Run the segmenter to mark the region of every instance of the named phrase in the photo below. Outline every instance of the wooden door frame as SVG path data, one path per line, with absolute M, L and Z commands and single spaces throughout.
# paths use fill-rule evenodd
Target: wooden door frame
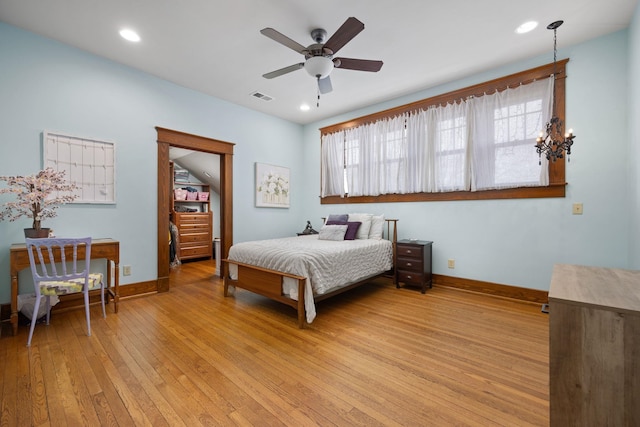
M 169 243 L 168 238 L 169 226 L 170 196 L 171 192 L 169 170 L 169 147 L 176 147 L 220 155 L 220 229 L 221 253 L 215 255 L 225 259 L 233 241 L 233 180 L 232 176 L 233 166 L 233 150 L 235 144 L 213 139 L 159 127 L 156 127 L 158 148 L 157 217 L 157 267 L 158 271 L 157 292 L 164 292 L 169 290 Z

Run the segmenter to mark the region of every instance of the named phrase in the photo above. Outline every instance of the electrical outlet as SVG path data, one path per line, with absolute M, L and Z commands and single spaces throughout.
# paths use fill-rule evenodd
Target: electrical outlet
M 448 268 L 453 269 L 455 268 L 455 260 L 453 259 L 449 259 L 448 262 Z
M 123 276 L 127 276 L 131 275 L 131 266 L 129 265 L 124 265 L 123 268 Z
M 583 213 L 583 204 L 581 203 L 574 203 L 572 207 L 572 213 L 575 215 L 582 215 Z

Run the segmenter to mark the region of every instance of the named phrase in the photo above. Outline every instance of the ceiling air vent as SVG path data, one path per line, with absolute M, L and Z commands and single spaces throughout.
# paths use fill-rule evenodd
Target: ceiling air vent
M 273 100 L 273 97 L 270 96 L 257 91 L 255 92 L 254 92 L 250 95 L 256 98 L 260 99 L 264 101 L 269 101 Z

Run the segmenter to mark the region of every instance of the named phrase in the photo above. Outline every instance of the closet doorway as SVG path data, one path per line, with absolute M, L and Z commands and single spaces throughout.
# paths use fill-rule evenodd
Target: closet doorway
M 170 197 L 173 186 L 169 170 L 170 157 L 169 152 L 171 147 L 186 149 L 199 152 L 215 154 L 219 155 L 220 183 L 220 206 L 219 211 L 220 229 L 219 233 L 220 243 L 220 253 L 216 253 L 217 257 L 225 258 L 233 241 L 232 230 L 232 190 L 233 143 L 226 142 L 158 127 L 156 126 L 158 147 L 158 211 L 157 220 L 158 225 L 157 262 L 158 269 L 157 292 L 169 291 L 169 276 L 170 272 L 169 261 L 169 242 L 167 237 L 169 228 Z

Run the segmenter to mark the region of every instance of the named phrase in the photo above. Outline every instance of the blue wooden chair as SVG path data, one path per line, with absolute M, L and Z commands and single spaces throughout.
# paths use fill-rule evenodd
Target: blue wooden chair
M 91 336 L 89 301 L 89 291 L 100 288 L 103 317 L 106 318 L 103 277 L 101 273 L 90 273 L 91 237 L 86 238 L 40 238 L 36 239 L 26 238 L 26 244 L 33 278 L 36 297 L 27 345 L 30 346 L 42 298 L 46 298 L 46 324 L 49 325 L 50 313 L 50 296 L 83 292 L 87 325 L 87 335 Z

